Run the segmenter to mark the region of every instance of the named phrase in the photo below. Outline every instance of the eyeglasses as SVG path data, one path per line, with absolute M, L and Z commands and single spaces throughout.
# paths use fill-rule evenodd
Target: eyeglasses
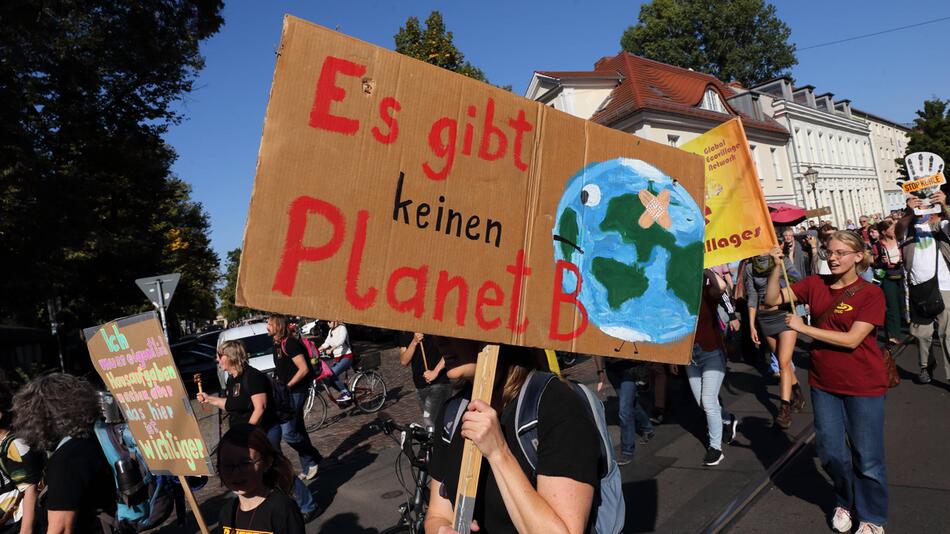
M 250 460 L 243 462 L 235 464 L 231 464 L 219 463 L 218 467 L 220 472 L 229 472 L 248 471 L 255 465 L 263 461 L 259 459 L 257 460 Z
M 840 258 L 851 254 L 855 254 L 859 252 L 855 251 L 844 251 L 838 250 L 836 251 L 828 251 L 828 255 L 829 257 L 833 257 Z

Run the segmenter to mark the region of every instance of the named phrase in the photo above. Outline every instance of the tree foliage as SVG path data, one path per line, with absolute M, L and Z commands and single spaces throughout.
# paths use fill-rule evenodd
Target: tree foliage
M 914 121 L 914 125 L 909 135 L 910 139 L 907 146 L 905 155 L 916 152 L 932 152 L 942 157 L 946 165 L 950 160 L 950 100 L 943 100 L 935 98 L 924 102 L 923 109 L 916 111 L 917 117 Z M 903 157 L 896 160 L 901 175 L 906 178 L 907 174 Z M 944 169 L 945 175 L 949 173 Z
M 182 319 L 214 318 L 213 288 L 219 263 L 208 242 L 209 220 L 201 205 L 191 200 L 189 186 L 170 172 L 177 154 L 160 137 L 169 125 L 181 120 L 171 106 L 191 89 L 196 74 L 203 66 L 198 43 L 216 32 L 221 24 L 221 0 L 139 0 L 131 3 L 102 0 L 62 0 L 45 3 L 37 0 L 0 3 L 0 174 L 0 255 L 5 259 L 0 284 L 0 320 L 35 326 L 45 325 L 45 299 L 61 296 L 66 330 L 73 330 L 151 307 L 134 283 L 135 278 L 168 272 L 182 272 L 182 280 L 172 302 L 172 310 Z
M 220 305 L 217 312 L 226 319 L 230 323 L 253 315 L 255 312 L 249 308 L 242 307 L 235 305 L 236 295 L 236 287 L 238 275 L 241 252 L 241 248 L 236 248 L 227 252 L 227 257 L 223 279 L 223 284 L 219 289 L 217 295 L 220 301 Z
M 432 11 L 430 15 L 425 22 L 425 28 L 421 27 L 419 20 L 415 17 L 409 17 L 405 24 L 394 37 L 395 41 L 395 51 L 414 58 L 464 75 L 477 80 L 488 83 L 487 79 L 482 71 L 464 59 L 464 55 L 454 44 L 452 31 L 447 31 L 440 11 Z
M 761 0 L 654 0 L 641 6 L 637 24 L 628 28 L 622 35 L 621 44 L 623 50 L 651 59 L 713 75 L 726 82 L 738 81 L 747 86 L 786 74 L 797 62 L 794 45 L 789 43 L 790 29 L 777 15 L 775 7 Z

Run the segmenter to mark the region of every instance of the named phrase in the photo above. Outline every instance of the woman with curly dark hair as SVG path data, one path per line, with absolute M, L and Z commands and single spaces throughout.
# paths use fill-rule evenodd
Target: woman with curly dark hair
M 35 379 L 23 387 L 15 396 L 13 402 L 15 433 L 27 443 L 50 454 L 45 473 L 46 492 L 41 506 L 46 510 L 45 517 L 39 513 L 38 521 L 47 523 L 46 532 L 50 534 L 81 532 L 96 533 L 102 530 L 96 515 L 101 511 L 115 514 L 115 479 L 93 432 L 93 426 L 99 414 L 95 390 L 85 379 L 62 373 L 53 373 Z

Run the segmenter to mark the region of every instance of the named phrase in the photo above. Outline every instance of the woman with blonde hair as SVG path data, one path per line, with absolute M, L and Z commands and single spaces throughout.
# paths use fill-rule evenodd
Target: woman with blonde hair
M 884 435 L 884 405 L 888 383 L 884 356 L 877 342 L 877 329 L 884 325 L 885 303 L 883 290 L 859 277 L 859 272 L 868 268 L 869 258 L 862 236 L 852 231 L 837 231 L 827 243 L 829 275 L 812 275 L 786 289 L 780 289 L 778 272 L 770 275 L 765 296 L 766 304 L 775 306 L 789 301 L 792 294 L 812 309 L 813 324 L 809 327 L 798 315 L 790 314 L 785 318 L 790 329 L 813 338 L 809 374 L 818 454 L 824 469 L 833 481 L 837 504 L 831 516 L 832 528 L 839 532 L 850 532 L 853 513 L 860 523 L 856 534 L 883 534 L 888 511 L 888 493 L 885 466 Z M 783 259 L 781 248 L 776 247 L 770 253 L 777 262 Z
M 538 461 L 533 472 L 521 451 L 516 427 L 517 398 L 533 370 L 548 370 L 543 350 L 501 345 L 491 405 L 475 399 L 470 402 L 461 418 L 459 431 L 447 434 L 444 425 L 439 425 L 430 464 L 430 501 L 424 528 L 428 534 L 452 534 L 454 502 L 458 488 L 464 438 L 471 439 L 483 455 L 479 499 L 473 517 L 478 530 L 494 533 L 535 532 L 586 533 L 595 490 L 599 485 L 600 440 L 598 430 L 582 400 L 566 382 L 555 379 L 549 381 L 538 402 Z M 474 381 L 478 346 L 465 342 L 439 340 L 450 379 L 468 382 Z M 444 411 L 436 421 L 445 420 Z

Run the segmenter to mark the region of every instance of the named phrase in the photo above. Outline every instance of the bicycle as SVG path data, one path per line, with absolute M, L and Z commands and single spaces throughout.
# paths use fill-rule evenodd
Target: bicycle
M 387 387 L 381 374 L 376 371 L 380 364 L 380 357 L 377 352 L 360 357 L 354 366 L 355 374 L 348 384 L 352 399 L 348 401 L 340 401 L 339 396 L 332 393 L 326 382 L 329 378 L 322 380 L 314 380 L 309 389 L 303 412 L 306 432 L 312 432 L 320 428 L 325 424 L 329 410 L 328 398 L 342 409 L 352 405 L 362 413 L 373 413 L 379 411 L 386 401 Z M 343 376 L 350 374 L 348 369 Z
M 397 525 L 384 530 L 379 534 L 395 534 L 399 533 L 420 534 L 424 532 L 424 522 L 428 506 L 429 490 L 429 481 L 428 466 L 434 442 L 434 432 L 414 422 L 407 426 L 400 426 L 391 419 L 387 418 L 382 422 L 382 431 L 399 444 L 401 453 L 397 456 L 395 467 L 397 479 L 403 487 L 407 497 L 407 501 L 399 506 L 400 519 Z M 413 491 L 407 486 L 402 465 L 403 457 L 409 460 L 414 486 Z M 392 436 L 393 432 L 399 432 L 399 440 Z

